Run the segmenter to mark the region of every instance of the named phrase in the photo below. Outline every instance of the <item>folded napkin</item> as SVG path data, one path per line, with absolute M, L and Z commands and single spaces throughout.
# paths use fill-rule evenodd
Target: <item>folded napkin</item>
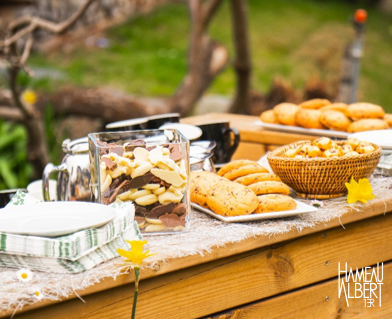
M 129 245 L 124 240 L 141 240 L 142 236 L 136 222 L 134 220 L 134 205 L 129 202 L 125 203 L 114 203 L 110 205 L 116 210 L 116 216 L 112 221 L 105 225 L 98 228 L 85 229 L 72 234 L 55 238 L 32 236 L 18 235 L 6 233 L 0 233 L 0 266 L 5 267 L 17 268 L 26 267 L 34 270 L 60 272 L 61 273 L 74 273 L 93 268 L 96 265 L 104 261 L 118 256 L 116 248 L 129 249 Z M 36 203 L 40 201 L 19 190 L 18 191 L 5 209 L 11 205 L 22 205 L 28 203 Z

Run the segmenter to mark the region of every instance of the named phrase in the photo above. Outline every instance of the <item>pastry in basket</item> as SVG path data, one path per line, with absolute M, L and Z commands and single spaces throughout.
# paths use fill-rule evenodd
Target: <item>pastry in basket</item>
M 374 151 L 376 149 L 368 142 L 360 142 L 356 149 L 354 150 L 360 154 L 370 153 Z
M 209 189 L 207 196 L 207 204 L 210 209 L 217 214 L 224 216 L 231 216 L 248 215 L 254 212 L 257 207 L 259 203 L 256 195 L 250 189 L 243 185 L 226 180 L 219 183 Z
M 280 123 L 275 115 L 273 110 L 269 110 L 262 112 L 260 116 L 261 121 L 265 123 L 277 124 L 281 124 Z
M 376 150 L 369 142 L 361 142 L 355 138 L 351 138 L 346 141 L 341 145 L 339 145 L 330 139 L 326 137 L 322 137 L 311 142 L 308 142 L 291 149 L 285 150 L 284 156 L 290 158 L 309 158 L 322 157 L 329 158 L 347 156 L 352 156 L 360 154 L 370 153 Z
M 310 109 L 320 109 L 320 108 L 331 104 L 331 102 L 329 100 L 325 99 L 312 99 L 299 104 L 300 107 Z
M 387 129 L 389 128 L 388 124 L 385 120 L 381 119 L 377 119 L 371 118 L 373 119 L 361 119 L 353 122 L 348 126 L 347 131 L 350 133 L 372 130 L 380 130 Z
M 321 113 L 319 110 L 311 109 L 301 108 L 296 112 L 295 116 L 295 120 L 296 124 L 302 127 L 313 129 L 326 129 L 326 128 L 319 120 Z
M 281 124 L 292 126 L 296 126 L 295 117 L 296 112 L 299 110 L 299 106 L 296 105 L 291 103 L 283 103 L 276 105 L 273 109 L 273 111 L 278 120 Z
M 346 111 L 346 115 L 356 120 L 361 119 L 373 119 L 380 118 L 380 119 L 384 118 L 385 112 L 382 107 L 374 104 L 368 103 L 354 103 L 349 105 Z
M 384 116 L 384 120 L 387 122 L 389 127 L 392 128 L 392 114 L 385 114 Z
M 324 106 L 318 110 L 322 111 L 320 112 L 324 112 L 330 110 L 339 111 L 345 114 L 346 114 L 346 112 L 348 105 L 344 103 L 332 103 L 332 104 L 325 106 Z
M 281 182 L 273 181 L 261 181 L 263 182 L 259 182 L 249 185 L 248 188 L 252 190 L 256 195 L 269 194 L 276 194 L 289 195 L 290 191 L 288 186 L 285 184 Z
M 232 170 L 240 167 L 249 165 L 253 164 L 257 164 L 257 162 L 249 160 L 235 160 L 233 161 L 228 163 L 222 166 L 220 170 L 219 170 L 217 174 L 220 176 L 224 176 L 227 173 Z
M 256 174 L 251 174 L 235 179 L 234 182 L 239 183 L 245 186 L 247 186 L 258 182 L 265 181 L 281 181 L 281 180 L 277 175 L 269 173 L 254 173 Z
M 348 126 L 351 124 L 351 120 L 343 113 L 339 111 L 333 110 L 326 110 L 328 111 L 321 112 L 319 119 L 321 123 L 330 129 L 336 130 L 339 131 L 347 131 Z
M 326 137 L 322 137 L 313 141 L 312 144 L 313 146 L 317 146 L 321 151 L 325 151 L 333 147 L 333 143 L 331 139 Z
M 350 138 L 345 141 L 343 146 L 346 145 L 350 145 L 353 151 L 354 150 L 358 147 L 358 146 L 360 142 L 357 138 Z
M 259 204 L 254 213 L 262 213 L 282 211 L 291 210 L 296 209 L 297 205 L 297 204 L 291 197 L 283 195 L 269 194 L 265 195 L 262 195 L 258 196 Z

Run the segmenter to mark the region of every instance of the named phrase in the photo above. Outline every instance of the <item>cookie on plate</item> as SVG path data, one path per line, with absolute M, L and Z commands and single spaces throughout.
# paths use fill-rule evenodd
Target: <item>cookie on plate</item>
M 369 119 L 367 118 L 374 119 L 378 118 L 382 119 L 384 117 L 385 113 L 385 112 L 381 106 L 369 103 L 354 103 L 349 105 L 346 111 L 346 115 L 351 118 L 356 120 L 363 119 Z
M 291 210 L 296 209 L 297 205 L 297 203 L 291 197 L 283 195 L 269 194 L 267 195 L 263 195 L 257 196 L 259 201 L 259 204 L 254 213 L 261 213 L 274 212 Z
M 276 194 L 289 195 L 290 191 L 288 186 L 285 184 L 281 182 L 273 181 L 261 181 L 263 182 L 259 182 L 246 186 L 250 189 L 257 195 L 270 194 Z
M 257 162 L 249 160 L 236 160 L 226 164 L 221 167 L 217 174 L 220 176 L 223 176 L 230 171 L 239 167 L 253 164 L 257 164 Z
M 327 127 L 334 130 L 341 131 L 347 131 L 348 126 L 351 124 L 351 120 L 343 113 L 339 111 L 333 110 L 326 110 L 328 111 L 321 112 L 321 114 L 319 119 L 321 123 Z
M 342 103 L 332 103 L 332 104 L 325 106 L 324 106 L 318 110 L 320 110 L 320 112 L 324 112 L 330 110 L 339 111 L 345 114 L 348 107 L 348 104 Z
M 320 108 L 331 104 L 331 102 L 329 100 L 325 99 L 312 99 L 299 104 L 300 107 L 310 109 L 320 109 Z
M 207 202 L 207 195 L 210 188 L 223 181 L 228 181 L 221 177 L 220 177 L 213 173 L 204 171 L 190 172 L 190 191 L 191 201 L 204 207 L 207 207 L 206 200 Z
M 209 190 L 207 196 L 207 204 L 210 209 L 215 213 L 224 216 L 231 216 L 248 215 L 252 213 L 258 206 L 259 202 L 257 197 L 252 190 L 248 189 L 247 187 L 240 184 L 231 182 L 226 180 L 216 185 Z
M 261 121 L 265 123 L 277 124 L 281 124 L 280 123 L 275 115 L 273 110 L 269 110 L 262 112 L 260 116 Z
M 313 109 L 300 108 L 296 113 L 295 116 L 295 120 L 296 124 L 302 127 L 308 128 L 311 129 L 324 129 L 326 128 L 319 120 L 321 113 L 319 110 Z
M 255 174 L 251 174 L 235 179 L 234 182 L 239 183 L 245 186 L 246 186 L 262 181 L 281 181 L 281 180 L 277 175 L 269 173 L 253 173 Z
M 246 165 L 248 166 L 242 166 L 238 168 L 231 170 L 222 177 L 226 178 L 231 181 L 243 176 L 256 173 L 268 173 L 268 170 L 262 166 L 256 163 L 257 164 Z
M 372 130 L 380 130 L 387 129 L 389 128 L 388 124 L 385 120 L 379 119 L 362 119 L 353 122 L 348 126 L 347 131 L 350 133 Z
M 295 117 L 295 113 L 299 110 L 299 106 L 296 105 L 291 103 L 283 103 L 276 105 L 273 109 L 273 111 L 278 120 L 281 124 L 292 126 L 296 126 Z
M 392 125 L 392 114 L 385 114 L 384 117 L 384 119 L 388 124 L 391 129 Z

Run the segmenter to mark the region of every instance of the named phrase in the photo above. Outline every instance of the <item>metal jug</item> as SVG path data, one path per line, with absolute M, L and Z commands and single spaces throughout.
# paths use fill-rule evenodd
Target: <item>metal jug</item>
M 62 143 L 62 148 L 65 154 L 61 164 L 57 167 L 51 163 L 47 164 L 44 170 L 42 179 L 43 181 L 43 197 L 45 201 L 50 201 L 49 190 L 49 181 L 51 173 L 58 173 L 57 182 L 57 199 L 60 201 L 80 201 L 91 202 L 92 200 L 90 185 L 91 174 L 88 150 L 89 150 L 87 137 L 71 141 L 69 138 Z

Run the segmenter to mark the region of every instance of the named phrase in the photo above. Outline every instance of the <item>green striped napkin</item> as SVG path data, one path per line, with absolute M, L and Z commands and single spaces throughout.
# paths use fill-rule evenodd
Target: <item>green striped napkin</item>
M 116 216 L 112 221 L 102 227 L 82 230 L 70 235 L 54 238 L 18 235 L 5 233 L 0 233 L 0 266 L 16 268 L 25 267 L 36 270 L 71 273 L 87 270 L 104 261 L 118 256 L 116 248 L 129 249 L 129 245 L 124 240 L 141 240 L 142 236 L 136 222 L 134 220 L 134 205 L 129 202 L 125 203 L 114 203 L 110 205 L 116 210 Z M 19 190 L 18 190 L 8 205 L 22 205 L 28 203 L 36 203 L 40 201 Z
M 129 245 L 125 240 L 139 240 L 143 239 L 136 223 L 134 223 L 132 227 L 113 240 L 99 248 L 75 260 L 69 260 L 61 258 L 30 257 L 28 256 L 4 254 L 0 256 L 0 267 L 19 268 L 27 268 L 31 270 L 59 273 L 77 273 L 88 270 L 105 261 L 119 256 L 116 251 L 118 247 L 127 250 L 131 249 Z

